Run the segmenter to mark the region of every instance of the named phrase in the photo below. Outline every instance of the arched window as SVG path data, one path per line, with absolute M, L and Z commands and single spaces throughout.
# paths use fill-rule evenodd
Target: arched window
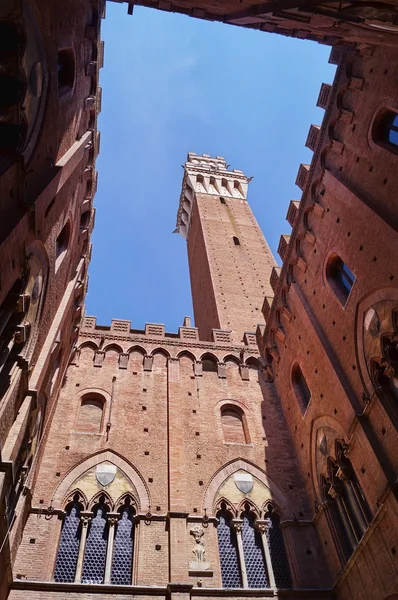
M 337 254 L 333 254 L 329 257 L 326 269 L 326 275 L 329 285 L 344 307 L 355 281 L 355 276 L 350 269 Z
M 90 433 L 100 433 L 102 424 L 104 400 L 99 394 L 87 394 L 82 398 L 78 416 L 77 429 L 79 431 Z
M 286 552 L 282 534 L 280 527 L 280 519 L 278 514 L 273 509 L 272 505 L 270 505 L 268 511 L 265 515 L 265 519 L 267 522 L 266 535 L 271 558 L 272 568 L 276 586 L 278 588 L 286 589 L 291 588 L 291 583 L 290 574 Z
M 346 457 L 344 447 L 340 442 L 336 442 L 336 460 L 329 458 L 328 463 L 328 478 L 323 480 L 323 490 L 324 497 L 331 507 L 331 515 L 335 517 L 332 529 L 342 557 L 347 561 L 367 529 L 371 519 L 371 513 L 353 469 L 350 460 Z
M 373 136 L 375 141 L 387 149 L 395 153 L 398 153 L 398 113 L 390 110 L 384 110 L 376 120 L 373 132 Z
M 217 372 L 217 364 L 216 360 L 212 355 L 208 354 L 202 357 L 202 371 L 205 372 Z
M 69 220 L 64 226 L 56 240 L 56 255 L 55 270 L 57 271 L 65 256 L 67 252 L 70 240 L 71 232 L 71 226 Z
M 221 508 L 217 515 L 218 519 L 217 531 L 222 581 L 223 588 L 237 588 L 242 587 L 241 575 L 238 557 L 236 534 L 232 527 L 232 516 L 226 509 L 225 503 Z
M 228 443 L 238 443 L 243 444 L 247 443 L 243 418 L 243 412 L 234 406 L 228 406 L 228 405 L 221 408 L 221 419 L 223 431 L 224 441 Z
M 307 408 L 311 398 L 311 393 L 308 386 L 300 366 L 296 363 L 292 370 L 292 384 L 302 413 L 304 414 Z
M 255 516 L 247 509 L 243 515 L 242 538 L 244 558 L 249 588 L 264 588 L 269 587 L 266 571 L 262 545 L 261 534 L 255 528 Z
M 130 504 L 130 500 L 127 498 L 124 504 L 119 510 L 120 517 L 117 526 L 114 542 L 114 549 L 111 576 L 111 584 L 131 585 L 132 579 L 132 566 L 134 539 L 134 527 L 133 523 L 134 511 Z
M 74 583 L 75 579 L 75 575 L 78 557 L 80 541 L 80 514 L 82 506 L 79 502 L 79 495 L 75 494 L 72 502 L 66 507 L 66 515 L 63 523 L 60 541 L 58 549 L 54 574 L 54 580 L 58 582 Z
M 240 241 L 238 237 L 234 236 L 233 237 L 233 241 L 236 246 L 239 246 L 240 245 Z
M 74 84 L 75 74 L 75 59 L 73 51 L 70 47 L 65 49 L 59 49 L 58 54 L 58 96 L 61 96 L 68 92 L 72 90 Z
M 82 583 L 98 584 L 103 583 L 104 578 L 107 549 L 107 536 L 108 532 L 106 518 L 109 508 L 105 501 L 105 497 L 101 496 L 98 503 L 93 508 L 93 517 L 89 527 L 85 549 L 82 578 Z

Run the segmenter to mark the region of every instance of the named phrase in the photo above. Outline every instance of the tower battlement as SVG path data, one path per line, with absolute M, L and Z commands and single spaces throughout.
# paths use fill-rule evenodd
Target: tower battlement
M 189 152 L 184 167 L 184 174 L 176 224 L 177 230 L 185 239 L 189 232 L 193 202 L 195 194 L 204 194 L 227 198 L 235 198 L 241 200 L 247 200 L 248 184 L 252 178 L 244 174 L 242 170 L 237 169 L 229 170 L 229 166 L 226 162 L 225 158 L 221 156 L 212 157 L 208 154 L 198 155 L 195 153 Z

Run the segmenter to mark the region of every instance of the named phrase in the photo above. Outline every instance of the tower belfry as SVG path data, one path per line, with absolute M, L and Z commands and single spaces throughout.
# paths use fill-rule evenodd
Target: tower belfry
M 201 339 L 210 340 L 213 327 L 231 331 L 234 342 L 241 342 L 245 332 L 254 332 L 258 323 L 263 323 L 261 308 L 265 296 L 272 295 L 269 281 L 272 268 L 276 262 L 247 201 L 249 179 L 240 169 L 229 170 L 224 158 L 219 156 L 214 158 L 206 154 L 200 156 L 189 152 L 184 168 L 184 175 L 177 221 L 178 232 L 187 240 L 189 266 L 195 321 Z

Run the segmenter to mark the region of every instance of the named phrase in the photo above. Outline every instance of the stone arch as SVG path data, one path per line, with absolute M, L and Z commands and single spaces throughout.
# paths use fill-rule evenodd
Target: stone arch
M 81 505 L 84 510 L 88 510 L 88 501 L 87 497 L 82 490 L 81 490 L 77 487 L 72 490 L 66 497 L 63 503 L 63 510 L 67 510 L 66 509 L 67 506 L 75 501 L 75 496 L 79 497 L 78 501 Z
M 121 352 L 122 354 L 123 350 L 121 346 L 115 343 L 111 343 L 104 347 L 103 350 L 106 354 L 109 351 L 114 351 L 120 354 Z
M 280 517 L 281 517 L 283 511 L 274 499 L 267 499 L 264 503 L 261 508 L 262 512 L 262 517 L 263 517 L 269 512 L 270 508 L 274 512 Z
M 149 492 L 143 477 L 133 465 L 125 459 L 111 450 L 101 451 L 83 460 L 70 470 L 58 486 L 54 492 L 52 502 L 55 509 L 60 509 L 67 494 L 74 481 L 84 474 L 89 469 L 105 461 L 107 461 L 119 468 L 125 474 L 135 487 L 138 495 L 138 509 L 145 509 L 151 504 Z
M 229 354 L 230 355 L 226 355 L 223 359 L 223 362 L 226 363 L 228 362 L 233 363 L 238 366 L 240 365 L 240 361 L 239 360 L 236 356 Z
M 179 359 L 184 358 L 189 358 L 193 363 L 196 361 L 196 357 L 190 352 L 186 350 L 183 350 L 177 354 L 177 358 Z
M 170 353 L 164 349 L 162 348 L 156 348 L 151 352 L 151 356 L 156 356 L 154 355 L 160 354 L 166 358 L 167 359 L 171 358 L 170 357 Z
M 347 436 L 344 429 L 337 419 L 329 415 L 318 416 L 312 423 L 310 436 L 311 444 L 310 448 L 311 456 L 311 473 L 314 490 L 318 502 L 322 502 L 322 494 L 320 477 L 321 473 L 320 471 L 322 462 L 319 457 L 320 453 L 325 456 L 325 465 L 327 458 L 331 456 L 335 458 L 336 440 L 347 440 Z M 323 449 L 320 445 L 324 444 L 323 437 L 325 437 L 327 444 L 330 448 Z
M 165 350 L 161 348 L 157 348 L 152 351 L 151 355 L 153 358 L 153 368 L 161 368 L 165 369 L 167 362 L 170 357 L 170 354 Z
M 262 367 L 260 360 L 254 357 L 250 357 L 246 360 L 245 364 L 250 368 L 256 369 L 259 371 L 261 371 Z
M 215 503 L 214 511 L 216 515 L 219 511 L 225 510 L 231 514 L 233 518 L 235 518 L 239 515 L 236 509 L 228 499 L 222 496 L 218 499 L 216 505 Z M 225 507 L 223 510 L 223 505 L 225 505 Z
M 123 506 L 127 499 L 130 500 L 130 505 L 134 512 L 135 513 L 137 513 L 137 501 L 135 497 L 132 493 L 128 492 L 127 492 L 123 494 L 114 502 L 114 508 L 116 512 Z
M 213 511 L 214 502 L 217 491 L 223 482 L 230 476 L 240 470 L 244 470 L 255 477 L 269 489 L 273 497 L 284 513 L 288 510 L 288 505 L 285 496 L 281 490 L 271 479 L 265 472 L 253 464 L 241 458 L 238 458 L 231 461 L 219 469 L 212 477 L 209 481 L 205 490 L 203 501 L 203 508 L 209 511 Z
M 77 350 L 79 359 L 83 356 L 86 356 L 92 360 L 94 360 L 94 356 L 97 351 L 98 351 L 99 347 L 95 342 L 91 341 L 87 341 L 80 345 Z
M 246 507 L 249 506 L 249 512 L 253 513 L 254 514 L 256 518 L 260 518 L 261 514 L 260 506 L 259 508 L 253 501 L 248 498 L 245 498 L 240 502 L 238 506 L 237 511 L 238 516 L 242 516 L 242 513 L 246 512 Z
M 358 303 L 356 311 L 355 324 L 356 335 L 355 338 L 355 345 L 360 374 L 363 384 L 368 396 L 371 396 L 375 389 L 371 376 L 371 369 L 367 362 L 367 356 L 366 341 L 364 338 L 364 322 L 365 316 L 368 310 L 375 305 L 384 301 L 394 303 L 398 306 L 398 288 L 394 287 L 385 287 L 373 291 L 361 299 Z
M 202 355 L 200 359 L 202 363 L 202 371 L 203 373 L 208 372 L 217 372 L 218 368 L 218 359 L 214 354 L 207 352 Z
M 89 504 L 89 510 L 92 510 L 95 505 L 98 504 L 101 498 L 104 497 L 105 502 L 109 507 L 110 511 L 112 511 L 114 507 L 114 502 L 111 497 L 105 490 L 101 490 L 101 491 L 97 493 L 90 499 Z
M 134 352 L 141 354 L 144 356 L 148 354 L 147 353 L 145 349 L 142 346 L 136 345 L 132 346 L 127 350 L 128 355 Z

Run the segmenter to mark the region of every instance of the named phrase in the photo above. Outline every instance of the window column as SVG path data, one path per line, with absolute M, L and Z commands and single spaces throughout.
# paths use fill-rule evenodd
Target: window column
M 104 580 L 104 584 L 109 584 L 111 579 L 111 575 L 113 555 L 114 541 L 115 534 L 115 530 L 119 517 L 119 513 L 108 513 L 107 517 L 108 529 L 108 539 L 106 560 Z
M 263 547 L 265 561 L 268 574 L 269 584 L 270 588 L 276 588 L 276 584 L 273 570 L 270 551 L 267 539 L 267 530 L 270 524 L 268 520 L 256 520 L 255 526 L 261 535 L 261 539 Z
M 340 467 L 336 474 L 342 483 L 347 493 L 348 500 L 351 508 L 358 523 L 362 535 L 364 534 L 368 526 L 367 520 L 366 520 L 354 489 L 353 488 L 353 481 L 345 474 L 343 469 Z
M 75 583 L 80 583 L 81 581 L 83 565 L 86 542 L 89 524 L 91 520 L 92 516 L 92 512 L 81 512 L 81 533 L 79 551 L 76 570 L 75 577 Z
M 243 588 L 248 588 L 248 580 L 246 568 L 245 563 L 243 547 L 242 536 L 243 520 L 237 519 L 232 519 L 232 526 L 236 534 L 239 560 L 241 573 L 242 581 Z
M 352 549 L 355 549 L 357 542 L 356 536 L 354 534 L 353 528 L 347 512 L 347 510 L 342 498 L 339 492 L 337 491 L 335 486 L 331 485 L 328 492 L 331 497 L 335 499 L 341 517 L 344 524 L 345 529 L 350 542 Z

